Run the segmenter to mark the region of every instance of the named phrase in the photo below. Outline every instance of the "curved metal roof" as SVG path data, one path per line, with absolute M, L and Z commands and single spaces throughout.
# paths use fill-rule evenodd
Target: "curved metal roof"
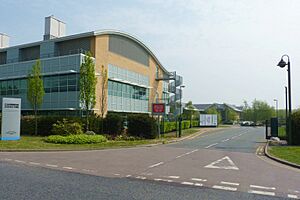
M 111 30 L 101 30 L 99 31 L 95 31 L 93 32 L 95 36 L 100 35 L 117 35 L 125 37 L 130 39 L 134 41 L 140 45 L 152 56 L 155 61 L 163 70 L 165 72 L 169 74 L 169 73 L 163 66 L 153 52 L 140 40 L 136 37 L 128 33 L 122 32 L 123 31 Z

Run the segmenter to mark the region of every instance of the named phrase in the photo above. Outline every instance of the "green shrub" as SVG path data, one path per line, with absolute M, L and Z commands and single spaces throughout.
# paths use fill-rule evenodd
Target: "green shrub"
M 95 115 L 91 115 L 89 119 L 89 130 L 95 132 L 97 134 L 103 134 L 104 130 L 104 126 L 103 121 L 104 121 L 99 115 L 93 114 Z
M 46 136 L 51 135 L 51 131 L 53 124 L 54 124 L 58 121 L 62 121 L 64 117 L 66 120 L 76 122 L 83 124 L 82 121 L 82 119 L 78 117 L 67 117 L 47 116 L 38 116 L 38 135 L 42 136 Z M 34 130 L 35 124 L 34 116 L 23 116 L 21 119 L 21 134 L 24 135 L 32 135 L 34 134 Z
M 300 110 L 297 111 L 292 114 L 292 144 L 295 145 L 300 145 Z
M 47 137 L 45 141 L 49 143 L 62 144 L 85 144 L 102 143 L 107 141 L 107 138 L 102 135 L 89 135 L 81 134 L 79 135 L 70 135 L 66 136 L 56 135 L 51 135 Z
M 165 123 L 161 124 L 161 130 L 164 134 L 165 133 L 171 132 L 176 130 L 176 122 L 163 122 Z
M 199 121 L 197 120 L 193 120 L 192 123 L 192 127 L 199 127 Z
M 131 136 L 129 136 L 125 134 L 122 134 L 117 136 L 113 139 L 116 141 L 132 141 L 139 140 L 142 138 Z
M 83 134 L 82 127 L 78 122 L 71 122 L 65 119 L 61 120 L 63 121 L 57 121 L 57 123 L 53 124 L 51 132 L 54 135 L 68 136 L 69 135 L 76 135 Z
M 158 133 L 157 128 L 157 124 L 155 119 L 147 115 L 139 114 L 135 115 L 132 115 L 128 116 L 128 133 L 131 137 L 132 136 L 149 139 L 153 139 L 157 137 Z
M 104 133 L 107 134 L 115 136 L 121 134 L 123 130 L 123 119 L 121 115 L 112 113 L 108 113 L 105 119 L 104 120 Z
M 182 120 L 182 130 L 185 129 L 189 129 L 190 127 L 190 121 L 188 121 L 184 120 L 183 122 Z

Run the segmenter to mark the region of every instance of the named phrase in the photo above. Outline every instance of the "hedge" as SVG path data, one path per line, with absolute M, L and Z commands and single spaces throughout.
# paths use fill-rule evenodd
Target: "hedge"
M 89 144 L 106 142 L 107 140 L 107 138 L 102 135 L 89 135 L 81 134 L 79 135 L 71 135 L 67 136 L 55 135 L 51 135 L 47 137 L 45 141 L 49 143 L 62 144 Z
M 136 137 L 144 138 L 149 139 L 153 139 L 157 137 L 158 135 L 157 124 L 155 119 L 147 115 L 139 114 L 135 115 L 130 115 L 127 120 L 128 122 L 128 135 Z
M 176 122 L 165 122 L 161 124 L 161 131 L 164 133 L 173 132 L 171 131 L 176 131 Z M 189 120 L 186 120 L 182 121 L 182 130 L 185 129 L 191 128 L 190 127 L 190 122 Z M 199 126 L 199 122 L 197 121 L 192 121 L 192 124 L 195 124 L 195 126 Z M 177 122 L 177 131 L 179 128 L 179 122 Z
M 108 113 L 106 117 L 105 119 L 104 117 L 104 133 L 110 135 L 116 136 L 121 134 L 123 130 L 124 126 L 124 121 L 121 115 L 113 113 Z
M 293 113 L 292 116 L 292 145 L 300 145 L 300 110 L 297 110 L 299 111 Z

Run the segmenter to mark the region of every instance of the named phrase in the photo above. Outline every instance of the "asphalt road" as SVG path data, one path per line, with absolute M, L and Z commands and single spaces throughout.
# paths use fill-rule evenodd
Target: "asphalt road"
M 5 185 L 5 180 L 12 180 L 11 186 L 16 185 L 23 182 L 30 186 L 29 190 L 23 190 L 29 194 L 43 195 L 43 192 L 50 193 L 48 199 L 57 199 L 54 195 L 66 191 L 61 199 L 76 199 L 76 193 L 79 199 L 269 199 L 300 198 L 300 171 L 269 160 L 262 153 L 262 147 L 264 143 L 264 128 L 229 128 L 206 133 L 190 140 L 185 140 L 174 144 L 145 147 L 109 150 L 74 152 L 66 152 L 20 153 L 4 152 L 0 153 L 1 163 L 0 167 L 1 179 L 1 185 Z M 4 187 L 0 188 L 0 194 L 22 195 L 22 186 L 15 191 Z M 48 188 L 44 192 L 42 188 Z M 16 197 L 11 199 L 21 199 Z M 82 195 L 88 195 L 83 198 Z

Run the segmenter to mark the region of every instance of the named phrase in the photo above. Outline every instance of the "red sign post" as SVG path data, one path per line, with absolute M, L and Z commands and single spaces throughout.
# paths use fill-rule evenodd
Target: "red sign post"
M 163 103 L 153 103 L 152 106 L 152 114 L 155 115 L 164 115 L 165 113 L 165 104 Z

